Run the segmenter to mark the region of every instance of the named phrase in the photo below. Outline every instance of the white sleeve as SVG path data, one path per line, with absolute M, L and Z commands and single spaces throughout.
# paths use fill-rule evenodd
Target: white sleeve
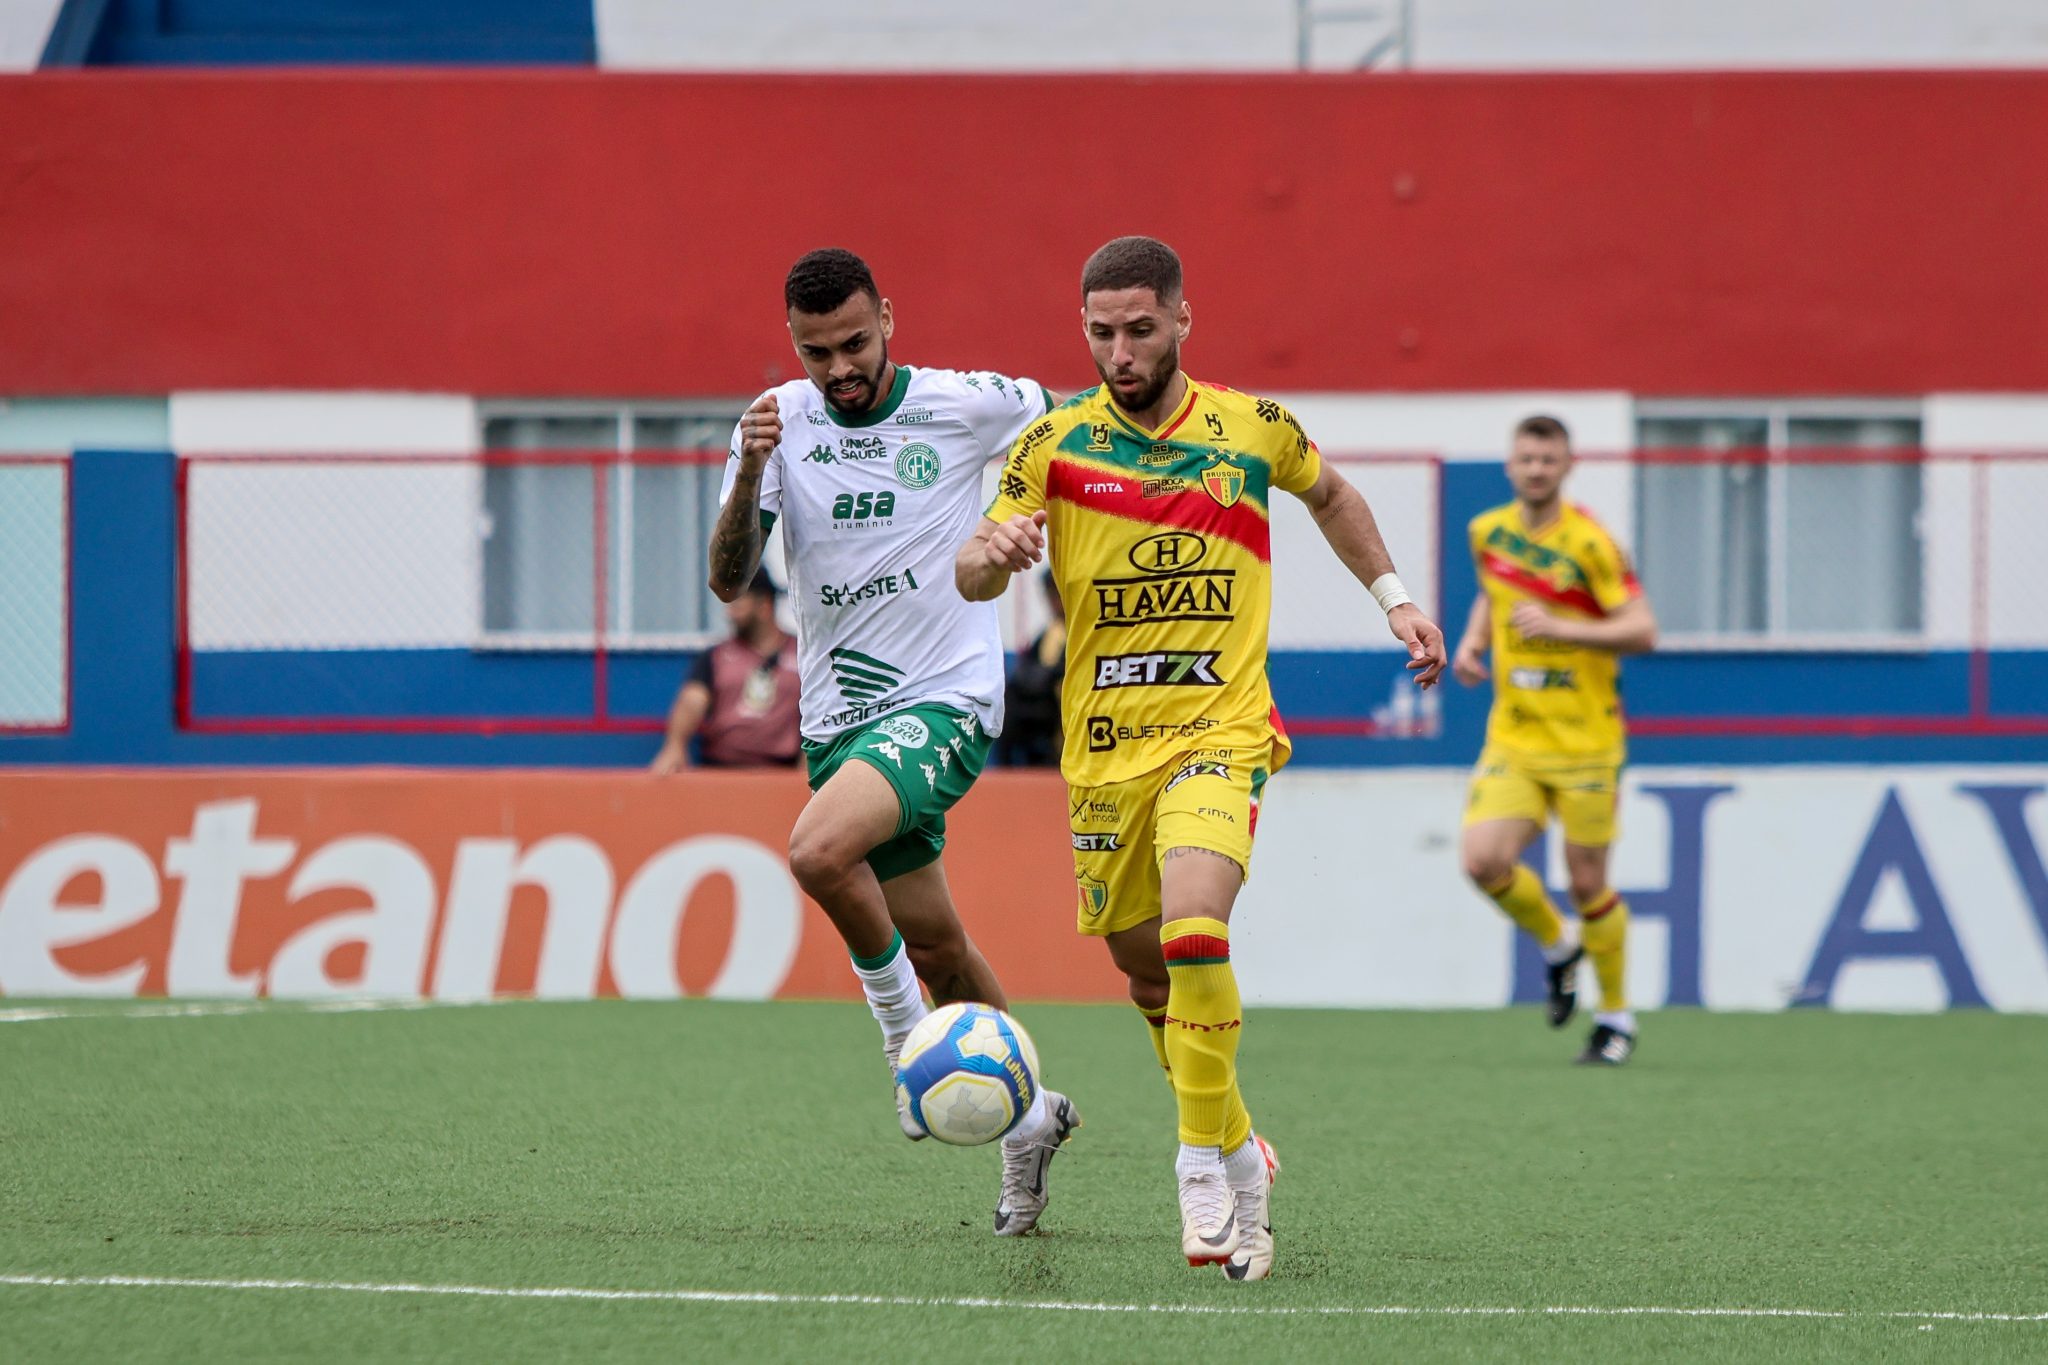
M 781 511 L 782 451 L 779 444 L 771 453 L 764 465 L 760 482 L 759 510 L 770 519 L 779 517 Z M 740 461 L 741 427 L 736 423 L 729 447 L 729 451 L 720 488 L 718 501 L 721 509 L 731 497 L 736 481 Z
M 986 460 L 1001 460 L 1023 432 L 1051 410 L 1051 402 L 1043 386 L 1034 380 L 984 372 L 963 376 L 968 396 L 964 413 L 984 448 Z

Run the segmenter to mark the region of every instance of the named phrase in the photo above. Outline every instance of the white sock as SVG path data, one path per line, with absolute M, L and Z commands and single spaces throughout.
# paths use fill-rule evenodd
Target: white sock
M 1006 1143 L 1021 1146 L 1042 1140 L 1049 1135 L 1053 1124 L 1053 1116 L 1045 1088 L 1041 1084 L 1036 1090 L 1031 1104 L 1022 1120 L 1004 1139 Z
M 895 1047 L 912 1027 L 929 1012 L 918 981 L 901 937 L 897 934 L 881 966 L 868 968 L 855 961 L 852 966 L 862 983 L 866 999 L 884 1034 L 886 1044 Z
M 1219 1146 L 1198 1146 L 1181 1143 L 1176 1164 L 1177 1178 L 1185 1179 L 1206 1173 L 1224 1174 L 1224 1160 Z
M 1235 1188 L 1248 1188 L 1264 1180 L 1266 1167 L 1264 1157 L 1253 1134 L 1237 1150 L 1221 1157 L 1227 1182 Z
M 1554 965 L 1567 959 L 1581 948 L 1581 932 L 1576 920 L 1565 918 L 1563 929 L 1558 939 L 1550 945 L 1541 947 L 1541 951 L 1547 963 Z
M 1596 1025 L 1604 1025 L 1632 1036 L 1636 1033 L 1636 1021 L 1632 1011 L 1606 1012 L 1595 1012 L 1594 1018 Z

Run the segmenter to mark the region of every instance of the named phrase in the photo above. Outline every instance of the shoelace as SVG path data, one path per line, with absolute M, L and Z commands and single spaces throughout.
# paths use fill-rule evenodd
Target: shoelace
M 1231 1191 L 1222 1174 L 1205 1173 L 1181 1182 L 1181 1202 L 1184 1218 L 1190 1218 L 1199 1229 L 1209 1230 L 1222 1227 L 1225 1222 L 1225 1215 L 1230 1206 Z

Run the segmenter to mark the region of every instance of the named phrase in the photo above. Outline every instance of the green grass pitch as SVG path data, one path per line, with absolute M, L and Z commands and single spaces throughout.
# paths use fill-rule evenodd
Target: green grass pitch
M 329 1013 L 280 1004 L 216 1017 L 135 1017 L 135 1006 L 60 1004 L 61 1017 L 0 1023 L 0 1354 L 9 1360 L 394 1359 L 1453 1361 L 2048 1360 L 2048 1270 L 2048 1019 L 1965 1013 L 1929 1017 L 1649 1015 L 1637 1064 L 1612 1072 L 1569 1067 L 1582 1028 L 1551 1034 L 1533 1013 L 1252 1012 L 1242 1050 L 1251 1107 L 1286 1165 L 1274 1198 L 1280 1262 L 1271 1282 L 1246 1287 L 1178 1258 L 1170 1101 L 1134 1012 L 1116 1007 L 1024 1007 L 1052 1082 L 1075 1096 L 1086 1125 L 1053 1168 L 1053 1200 L 1038 1237 L 1002 1242 L 989 1233 L 998 1153 L 905 1143 L 895 1130 L 874 1028 L 858 1005 L 601 1002 Z M 658 1291 L 640 1299 L 372 1292 L 336 1284 Z M 108 1276 L 217 1281 L 216 1286 L 21 1283 Z M 1728 1314 L 1544 1312 L 1553 1308 L 1743 1310 Z M 1763 1309 L 1823 1310 L 1838 1316 L 1762 1316 Z

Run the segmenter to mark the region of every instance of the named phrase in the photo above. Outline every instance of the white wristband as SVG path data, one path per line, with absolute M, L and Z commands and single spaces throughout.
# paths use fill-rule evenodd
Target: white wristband
M 1396 574 L 1390 572 L 1380 576 L 1370 584 L 1369 590 L 1383 611 L 1389 613 L 1396 607 L 1413 601 Z

